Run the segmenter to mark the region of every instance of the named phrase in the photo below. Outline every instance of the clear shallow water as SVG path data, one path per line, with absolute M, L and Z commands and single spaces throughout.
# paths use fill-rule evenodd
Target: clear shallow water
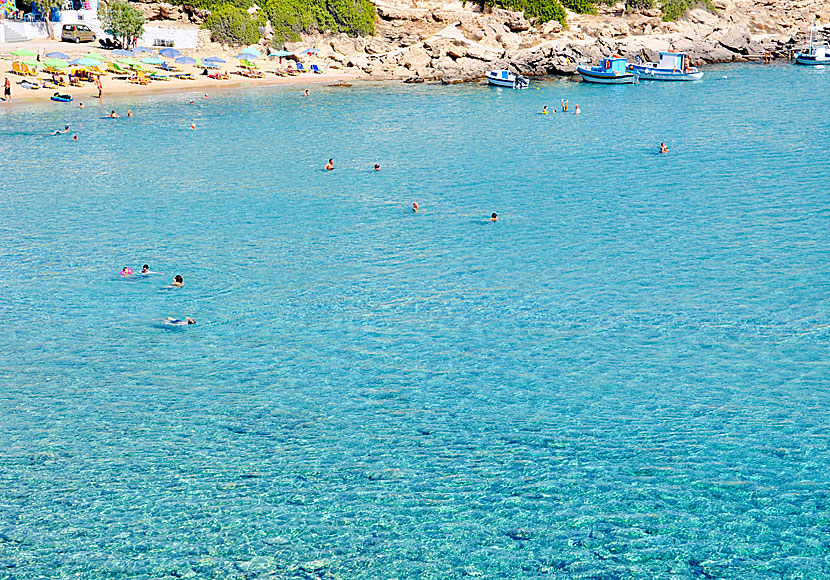
M 830 578 L 830 420 L 828 386 L 830 208 L 825 164 L 815 161 L 830 132 L 830 70 L 748 66 L 708 69 L 704 82 L 603 88 L 553 80 L 525 93 L 470 86 L 312 87 L 308 100 L 295 88 L 217 94 L 188 107 L 190 95 L 114 101 L 82 110 L 62 105 L 0 110 L 0 316 L 0 578 L 688 578 Z M 120 267 L 146 263 L 165 276 L 122 281 Z M 583 115 L 537 115 L 563 98 L 581 106 Z M 197 326 L 170 330 L 153 321 L 168 316 L 194 315 Z M 81 141 L 42 135 L 69 122 Z M 134 119 L 100 120 L 111 106 L 136 112 Z M 182 289 L 164 288 L 178 272 L 186 279 Z M 662 140 L 672 149 L 666 157 L 654 153 Z M 320 170 L 334 156 L 336 172 Z

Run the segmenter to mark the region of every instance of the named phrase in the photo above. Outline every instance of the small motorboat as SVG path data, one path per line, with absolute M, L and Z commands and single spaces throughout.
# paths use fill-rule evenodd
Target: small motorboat
M 72 102 L 73 98 L 70 94 L 62 94 L 56 91 L 51 97 L 51 101 L 64 102 Z
M 813 36 L 814 26 L 811 26 L 810 33 L 810 43 L 807 52 L 795 54 L 795 63 L 803 65 L 821 65 L 830 64 L 830 52 L 827 46 L 823 45 L 817 46 L 813 46 Z
M 638 56 L 638 64 L 627 64 L 627 71 L 639 74 L 639 80 L 684 81 L 693 81 L 700 80 L 704 73 L 690 65 L 690 58 L 687 54 L 673 51 L 659 52 L 659 63 L 641 62 Z
M 580 63 L 577 68 L 577 72 L 581 75 L 584 81 L 593 83 L 606 84 L 633 84 L 638 82 L 639 77 L 638 73 L 627 70 L 627 63 L 626 59 L 613 54 L 610 58 L 604 58 L 599 66 L 589 67 L 585 67 Z
M 516 89 L 526 89 L 529 85 L 529 80 L 525 77 L 521 75 L 517 75 L 507 70 L 494 70 L 486 73 L 486 77 L 490 85 L 501 87 Z

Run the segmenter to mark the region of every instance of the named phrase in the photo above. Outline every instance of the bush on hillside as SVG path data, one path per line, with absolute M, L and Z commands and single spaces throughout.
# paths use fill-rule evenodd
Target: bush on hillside
M 566 13 L 561 3 L 557 0 L 495 0 L 491 3 L 506 9 L 524 12 L 526 17 L 536 19 L 538 23 L 544 23 L 553 20 L 560 22 L 564 27 L 566 24 Z
M 625 5 L 627 11 L 641 10 L 645 9 L 649 9 L 654 7 L 654 0 L 626 0 Z
M 566 8 L 580 14 L 596 14 L 596 4 L 591 0 L 561 0 L 562 5 Z
M 202 27 L 210 29 L 213 40 L 234 45 L 247 45 L 257 43 L 260 39 L 259 27 L 262 23 L 260 19 L 254 20 L 245 10 L 230 4 L 225 4 L 211 9 L 211 13 Z
M 663 21 L 674 21 L 684 16 L 687 11 L 692 9 L 697 6 L 701 5 L 711 10 L 715 9 L 711 0 L 663 0 L 661 8 L 663 13 Z
M 369 0 L 268 0 L 263 8 L 273 27 L 275 36 L 273 42 L 274 46 L 280 46 L 287 41 L 299 41 L 301 33 L 316 30 L 338 32 L 344 32 L 350 35 L 374 35 L 375 7 Z

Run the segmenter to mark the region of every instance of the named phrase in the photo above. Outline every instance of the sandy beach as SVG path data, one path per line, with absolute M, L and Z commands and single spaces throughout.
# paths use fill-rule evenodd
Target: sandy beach
M 213 51 L 181 50 L 182 55 L 197 58 L 216 56 L 228 61 L 210 72 L 226 72 L 229 76 L 228 80 L 214 79 L 202 74 L 203 69 L 194 65 L 176 65 L 185 73 L 194 74 L 195 80 L 182 80 L 171 77 L 167 81 L 154 80 L 145 85 L 129 82 L 124 76 L 110 73 L 101 76 L 103 98 L 163 93 L 209 92 L 213 90 L 240 90 L 247 87 L 314 84 L 324 84 L 354 80 L 354 75 L 328 72 L 324 68 L 322 73 L 305 72 L 288 76 L 282 76 L 269 72 L 286 65 L 286 59 L 281 66 L 277 58 L 262 57 L 254 61 L 264 73 L 264 78 L 248 78 L 237 73 L 241 70 L 235 57 L 238 51 Z M 77 45 L 58 41 L 39 40 L 24 43 L 6 44 L 0 50 L 0 74 L 11 82 L 12 102 L 0 102 L 1 106 L 38 102 L 49 102 L 55 92 L 71 95 L 74 100 L 72 104 L 97 102 L 98 92 L 93 82 L 82 82 L 80 86 L 43 87 L 36 89 L 25 89 L 21 83 L 25 80 L 32 82 L 50 79 L 52 75 L 39 69 L 37 77 L 19 75 L 12 71 L 13 61 L 30 60 L 36 57 L 21 58 L 10 55 L 11 51 L 23 48 L 39 53 L 61 52 L 73 59 L 92 53 L 106 57 L 109 62 L 114 62 L 118 57 L 111 52 L 91 43 Z M 315 60 L 300 60 L 308 68 Z M 157 70 L 153 65 L 141 65 L 146 69 Z M 75 67 L 63 69 L 64 77 Z M 147 53 L 134 58 L 138 60 L 151 54 Z M 160 74 L 172 74 L 159 69 Z M 159 56 L 155 50 L 151 56 Z M 67 103 L 54 103 L 63 106 Z

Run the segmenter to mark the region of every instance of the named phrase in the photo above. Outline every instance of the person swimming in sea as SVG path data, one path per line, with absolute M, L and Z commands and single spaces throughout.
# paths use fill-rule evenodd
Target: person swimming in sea
M 414 213 L 417 213 L 419 210 L 419 205 L 417 202 L 413 202 L 413 204 L 412 209 Z
M 548 106 L 546 105 L 542 108 L 541 114 L 546 115 L 548 114 Z
M 78 137 L 77 134 L 73 135 L 72 140 L 72 141 L 76 142 L 78 141 Z
M 563 99 L 561 100 L 562 112 L 567 112 L 568 110 L 568 101 Z
M 496 212 L 494 212 L 491 214 L 490 221 L 493 222 L 494 222 L 498 220 L 498 216 Z
M 129 108 L 127 111 L 127 117 L 130 118 L 133 116 L 132 112 Z
M 133 276 L 133 271 L 131 267 L 126 266 L 124 267 L 123 267 L 120 273 L 121 277 Z
M 70 126 L 66 125 L 63 130 L 57 130 L 53 131 L 52 135 L 65 134 L 70 132 Z
M 574 114 L 580 114 L 581 112 L 580 108 L 578 104 L 575 105 Z
M 191 317 L 186 317 L 182 320 L 174 317 L 168 317 L 162 321 L 163 323 L 168 325 L 175 326 L 184 326 L 194 324 L 196 323 L 195 319 Z
M 183 278 L 181 275 L 176 275 L 172 284 L 172 285 L 176 287 L 181 287 L 184 285 Z
M 330 171 L 334 170 L 334 165 L 333 158 L 330 158 L 328 162 L 325 166 L 325 170 Z
M 376 171 L 380 171 L 381 169 L 380 165 L 379 164 L 375 164 L 374 166 L 374 170 Z
M 660 147 L 660 153 L 663 154 L 668 153 L 669 151 L 668 147 L 666 146 L 664 142 L 661 142 Z

